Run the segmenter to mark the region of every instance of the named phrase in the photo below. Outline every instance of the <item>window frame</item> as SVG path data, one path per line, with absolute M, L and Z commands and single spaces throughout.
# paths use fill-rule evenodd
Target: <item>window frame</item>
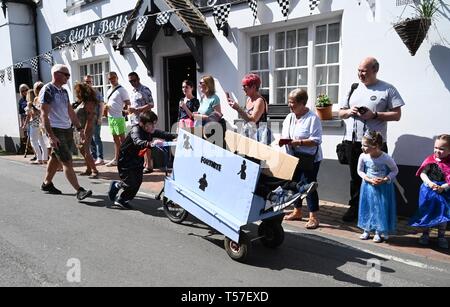
M 333 102 L 335 106 L 339 103 L 339 97 L 341 96 L 342 66 L 342 37 L 343 39 L 342 32 L 342 16 L 338 16 L 334 17 L 315 21 L 298 23 L 286 26 L 282 24 L 278 27 L 251 32 L 248 33 L 248 47 L 246 55 L 248 64 L 247 67 L 249 72 L 258 72 L 251 69 L 251 48 L 252 38 L 258 36 L 269 35 L 269 104 L 282 105 L 287 104 L 287 99 L 285 102 L 275 103 L 277 96 L 276 92 L 278 88 L 276 84 L 276 79 L 275 75 L 277 70 L 275 66 L 276 57 L 275 53 L 276 49 L 276 34 L 280 32 L 287 32 L 295 30 L 308 29 L 308 42 L 307 46 L 308 50 L 307 57 L 307 65 L 308 73 L 307 90 L 310 98 L 308 104 L 313 109 L 315 109 L 315 97 L 317 97 L 316 70 L 315 58 L 316 36 L 316 29 L 321 26 L 334 24 L 338 23 L 340 26 L 339 41 L 336 43 L 339 47 L 339 51 L 338 62 L 332 64 L 339 67 L 338 100 Z M 294 69 L 290 67 L 284 69 Z M 296 65 L 295 69 L 298 69 Z M 285 87 L 289 87 L 287 84 Z
M 100 58 L 102 59 L 91 60 L 91 61 L 79 63 L 78 69 L 80 80 L 83 80 L 86 75 L 92 75 L 94 78 L 94 84 L 93 86 L 95 90 L 101 89 L 101 92 L 104 98 L 108 90 L 111 86 L 108 81 L 107 75 L 111 70 L 111 63 L 110 58 Z M 100 74 L 95 74 L 95 72 L 91 71 L 91 65 L 95 65 L 98 64 L 102 64 L 103 72 Z M 98 85 L 97 79 L 101 75 L 103 79 L 102 85 Z M 83 67 L 87 67 L 87 72 L 85 73 L 82 71 Z

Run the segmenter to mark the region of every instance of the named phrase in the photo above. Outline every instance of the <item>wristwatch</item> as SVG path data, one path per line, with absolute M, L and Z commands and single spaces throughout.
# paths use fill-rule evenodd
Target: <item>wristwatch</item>
M 303 146 L 303 140 L 300 140 L 300 146 Z

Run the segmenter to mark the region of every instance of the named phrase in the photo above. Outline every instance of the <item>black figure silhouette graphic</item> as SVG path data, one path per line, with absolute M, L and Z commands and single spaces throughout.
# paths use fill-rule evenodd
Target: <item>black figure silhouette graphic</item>
M 188 135 L 184 134 L 184 148 L 187 150 L 191 150 L 193 149 L 190 143 L 190 137 Z
M 241 171 L 236 175 L 241 175 L 241 179 L 244 180 L 246 179 L 246 171 L 247 167 L 246 165 L 246 161 L 244 160 L 242 165 L 241 167 Z
M 208 186 L 208 184 L 207 179 L 206 181 L 207 176 L 205 173 L 202 178 L 198 181 L 200 185 L 199 188 L 203 191 L 205 191 Z

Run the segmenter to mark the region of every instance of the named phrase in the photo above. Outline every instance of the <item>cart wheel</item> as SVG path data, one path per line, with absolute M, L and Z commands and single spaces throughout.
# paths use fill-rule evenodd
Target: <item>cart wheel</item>
M 263 245 L 269 248 L 276 248 L 280 246 L 283 242 L 284 240 L 284 230 L 280 223 L 275 222 L 271 222 L 263 221 L 260 225 L 258 229 L 258 235 L 263 238 L 261 238 Z
M 164 212 L 169 219 L 171 221 L 178 224 L 182 223 L 188 216 L 188 211 L 187 211 L 177 204 L 169 200 L 165 197 L 163 197 L 163 208 Z
M 240 262 L 244 262 L 246 259 L 248 255 L 250 247 L 251 242 L 246 234 L 242 232 L 240 236 L 240 243 L 237 243 L 233 241 L 227 237 L 225 237 L 224 243 L 225 249 L 228 255 L 234 260 Z

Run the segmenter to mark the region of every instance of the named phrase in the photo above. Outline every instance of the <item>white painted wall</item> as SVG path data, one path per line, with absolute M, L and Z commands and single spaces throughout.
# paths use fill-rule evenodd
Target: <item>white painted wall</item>
M 450 11 L 448 10 L 431 27 L 428 36 L 415 56 L 411 56 L 391 26 L 403 14 L 403 18 L 411 16 L 411 9 L 396 6 L 395 0 L 385 1 L 377 1 L 377 13 L 374 21 L 366 1 L 362 1 L 358 7 L 358 1 L 338 0 L 322 0 L 318 10 L 311 16 L 307 1 L 291 0 L 291 12 L 287 22 L 283 16 L 276 0 L 259 1 L 259 15 L 255 25 L 247 4 L 232 7 L 229 20 L 231 30 L 228 38 L 217 32 L 211 12 L 206 14 L 207 21 L 216 37 L 204 39 L 205 72 L 198 74 L 198 78 L 205 74 L 211 74 L 216 78 L 218 94 L 223 101 L 222 106 L 226 119 L 232 122 L 237 117 L 236 113 L 227 106 L 224 91 L 230 91 L 240 102 L 244 101 L 240 80 L 249 69 L 248 50 L 249 37 L 254 33 L 270 29 L 280 29 L 330 18 L 342 18 L 341 66 L 340 100 L 344 99 L 352 83 L 357 81 L 356 69 L 359 63 L 366 56 L 375 56 L 381 64 L 379 78 L 395 85 L 403 97 L 407 105 L 403 108 L 403 119 L 397 123 L 390 123 L 388 145 L 397 162 L 404 165 L 417 165 L 432 149 L 432 139 L 436 134 L 450 133 L 450 51 L 449 47 L 450 35 Z M 108 46 L 97 46 L 85 55 L 72 57 L 70 50 L 55 55 L 55 59 L 69 65 L 72 69 L 71 87 L 78 77 L 78 67 L 82 62 L 98 57 L 109 57 L 111 61 L 111 69 L 117 71 L 123 85 L 130 89 L 126 78 L 129 71 L 136 71 L 140 74 L 142 83 L 150 87 L 157 102 L 156 111 L 161 114 L 164 109 L 163 103 L 163 57 L 188 53 L 189 51 L 184 42 L 176 35 L 167 38 L 160 34 L 154 45 L 154 63 L 155 73 L 153 78 L 147 77 L 145 67 L 136 54 L 130 50 L 126 50 L 124 58 Z M 96 5 L 88 7 L 75 14 L 64 13 L 65 1 L 43 1 L 43 7 L 38 13 L 39 42 L 41 54 L 51 49 L 50 34 L 133 9 L 136 4 L 135 0 L 113 0 L 100 2 Z M 335 146 L 342 138 L 343 130 L 326 128 L 324 134 L 324 156 L 328 159 L 335 159 Z M 49 68 L 45 63 L 41 66 L 45 82 L 50 80 Z M 111 141 L 106 129 L 103 129 L 104 141 Z M 2 54 L 8 55 L 12 52 L 2 45 Z M 0 85 L 1 91 L 11 92 Z M 2 120 L 0 131 L 5 129 Z M 0 27 L 0 34 L 5 33 L 4 29 Z M 0 61 L 5 61 L 5 56 Z M 10 122 L 9 126 L 15 126 Z

